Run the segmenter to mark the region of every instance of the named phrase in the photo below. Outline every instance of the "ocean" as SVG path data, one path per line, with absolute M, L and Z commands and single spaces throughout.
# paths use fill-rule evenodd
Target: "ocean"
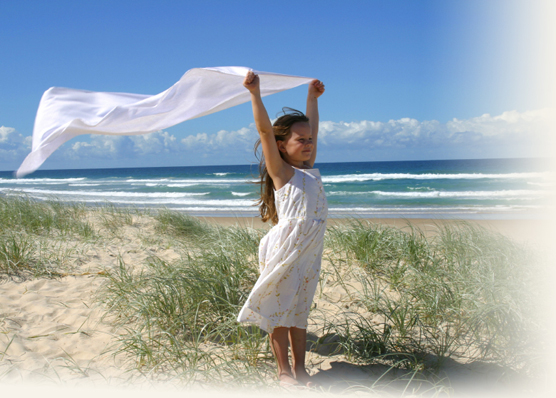
M 321 173 L 328 200 L 330 217 L 493 219 L 541 219 L 554 201 L 553 193 L 554 185 L 547 161 L 539 159 L 476 159 L 472 160 L 449 160 L 325 163 L 315 164 Z M 109 203 L 118 206 L 145 208 L 166 208 L 201 216 L 224 216 L 241 217 L 258 215 L 258 209 L 254 204 L 258 196 L 259 186 L 253 183 L 258 178 L 258 164 L 249 165 L 62 170 L 40 170 L 24 178 L 15 179 L 10 171 L 0 172 L 0 195 L 23 195 L 41 200 L 55 199 L 66 202 L 79 202 L 94 206 Z

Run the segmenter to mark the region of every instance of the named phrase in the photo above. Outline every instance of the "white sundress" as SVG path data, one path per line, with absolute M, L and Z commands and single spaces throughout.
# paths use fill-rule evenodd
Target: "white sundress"
M 320 270 L 326 221 L 328 210 L 326 197 L 318 169 L 294 169 L 294 175 L 287 184 L 275 192 L 275 200 L 279 221 L 262 239 L 259 246 L 259 259 L 260 275 L 238 317 L 238 321 L 255 324 L 270 334 L 275 327 L 289 327 L 306 328 L 308 315 L 318 282 Z

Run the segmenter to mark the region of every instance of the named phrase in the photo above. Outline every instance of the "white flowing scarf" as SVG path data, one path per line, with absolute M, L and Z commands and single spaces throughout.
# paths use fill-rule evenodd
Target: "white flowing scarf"
M 203 116 L 250 101 L 250 94 L 243 86 L 243 81 L 250 68 L 244 67 L 214 67 L 189 69 L 176 84 L 163 92 L 153 96 L 127 93 L 95 92 L 55 87 L 48 89 L 43 95 L 39 104 L 34 126 L 31 153 L 26 157 L 16 173 L 18 178 L 33 172 L 59 147 L 70 139 L 83 134 L 130 135 L 147 134 L 167 128 L 187 120 Z M 260 77 L 261 96 L 266 96 L 309 83 L 311 78 L 255 71 Z

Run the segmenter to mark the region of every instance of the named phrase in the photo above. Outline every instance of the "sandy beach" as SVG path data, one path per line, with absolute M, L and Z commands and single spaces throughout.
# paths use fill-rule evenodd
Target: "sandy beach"
M 553 236 L 551 230 L 549 215 L 546 219 L 504 219 L 494 220 L 486 218 L 482 219 L 467 220 L 465 221 L 500 233 L 514 240 L 530 244 L 545 243 L 549 241 Z M 448 219 L 408 218 L 358 218 L 359 221 L 369 222 L 399 228 L 404 228 L 410 225 L 423 231 L 428 235 L 433 235 L 436 231 L 438 226 L 452 224 L 459 221 Z M 259 217 L 243 217 L 239 218 L 229 217 L 203 217 L 205 221 L 225 226 L 232 226 L 236 225 L 257 228 L 270 228 L 269 223 L 263 223 Z M 329 218 L 327 222 L 327 226 L 341 225 L 352 221 L 352 219 L 346 218 Z
M 0 285 L 0 383 L 14 386 L 21 383 L 42 386 L 91 386 L 102 387 L 151 386 L 156 383 L 138 370 L 125 354 L 118 354 L 118 338 L 123 331 L 115 328 L 109 312 L 98 300 L 99 289 L 105 281 L 103 274 L 118 267 L 120 259 L 130 266 L 141 268 L 148 257 L 155 256 L 170 261 L 179 257 L 177 249 L 167 244 L 161 246 L 151 218 L 135 215 L 131 223 L 111 232 L 93 216 L 93 225 L 105 237 L 94 242 L 81 242 L 73 238 L 65 243 L 74 248 L 68 271 L 59 278 L 4 279 Z M 544 250 L 553 240 L 551 224 L 542 220 L 473 220 L 469 223 L 480 225 L 538 250 Z M 369 376 L 355 365 L 350 365 L 333 356 L 311 352 L 308 358 L 310 372 L 357 380 Z M 408 228 L 408 223 L 430 235 L 435 233 L 435 226 L 456 222 L 451 220 L 412 219 L 393 219 L 373 219 L 368 221 L 398 228 Z M 451 369 L 464 379 L 476 377 L 489 388 L 495 388 L 498 375 L 495 369 L 487 370 L 460 366 L 454 363 Z M 268 228 L 257 218 L 205 218 L 210 223 L 226 226 L 238 225 L 259 228 Z M 331 312 L 337 303 L 327 302 L 334 292 L 326 292 L 316 299 L 319 308 L 328 308 Z M 345 224 L 346 219 L 330 219 L 329 226 Z

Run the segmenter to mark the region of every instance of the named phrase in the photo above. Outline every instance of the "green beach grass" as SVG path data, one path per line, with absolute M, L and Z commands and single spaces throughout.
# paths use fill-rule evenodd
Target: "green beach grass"
M 326 372 L 316 372 L 323 388 L 333 391 L 344 388 L 373 392 L 388 390 L 394 381 L 401 385 L 396 391 L 427 391 L 430 396 L 450 390 L 450 382 L 441 375 L 446 363 L 491 363 L 504 370 L 506 376 L 528 379 L 537 369 L 538 349 L 533 331 L 540 328 L 535 316 L 534 270 L 537 265 L 534 254 L 505 236 L 466 222 L 438 225 L 435 233 L 426 235 L 409 224 L 403 229 L 363 221 L 353 220 L 327 228 L 321 278 L 310 318 L 309 359 L 313 364 L 338 361 L 365 371 L 371 366 L 384 370 L 383 375 L 342 385 L 326 378 Z M 73 265 L 86 257 L 83 242 L 100 250 L 109 241 L 130 239 L 125 230 L 141 223 L 137 237 L 145 245 L 158 245 L 177 253 L 171 260 L 151 255 L 140 264 L 126 263 L 121 255 L 116 266 L 97 271 L 106 281 L 96 297 L 104 305 L 106 316 L 120 332 L 116 353 L 125 357 L 128 366 L 156 380 L 171 380 L 186 384 L 198 383 L 223 386 L 229 383 L 245 387 L 276 387 L 275 366 L 266 334 L 255 327 L 236 323 L 236 317 L 258 276 L 257 244 L 266 231 L 244 227 L 222 227 L 179 212 L 125 209 L 109 205 L 87 208 L 83 205 L 0 196 L 0 276 L 2 280 L 33 278 L 61 278 L 71 272 Z
M 87 211 L 83 205 L 78 204 L 68 205 L 54 200 L 41 202 L 25 197 L 10 197 L 0 196 L 0 280 L 7 278 L 15 278 L 22 279 L 38 277 L 57 277 L 71 270 L 70 259 L 78 250 L 75 241 L 92 240 L 95 234 L 91 225 L 86 219 Z
M 407 356 L 421 366 L 439 368 L 445 358 L 455 357 L 470 360 L 487 359 L 512 368 L 528 366 L 524 356 L 531 344 L 527 332 L 536 328 L 532 296 L 533 270 L 530 253 L 502 235 L 464 222 L 439 227 L 436 235 L 427 238 L 422 231 L 409 227 L 405 230 L 364 222 L 354 221 L 344 226 L 329 228 L 327 244 L 329 261 L 335 268 L 349 272 L 356 283 L 357 289 L 345 281 L 340 284 L 347 294 L 369 314 L 330 326 L 340 337 L 341 344 L 351 358 L 366 362 L 378 355 L 395 353 Z M 372 316 L 375 322 L 367 321 Z

